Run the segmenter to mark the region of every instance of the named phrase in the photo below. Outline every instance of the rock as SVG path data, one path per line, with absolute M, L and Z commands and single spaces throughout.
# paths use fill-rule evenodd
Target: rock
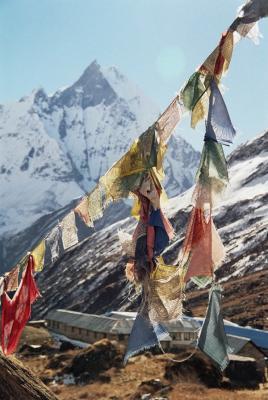
M 59 349 L 60 352 L 65 352 L 65 351 L 77 349 L 78 347 L 73 344 L 72 342 L 68 341 L 62 341 Z
M 101 380 L 105 379 L 107 382 L 107 375 L 99 375 L 105 371 L 112 367 L 120 367 L 122 364 L 122 354 L 120 349 L 116 342 L 106 339 L 102 339 L 94 344 L 80 351 L 72 360 L 70 365 L 66 368 L 64 372 L 73 374 L 77 382 L 81 383 L 84 382 L 88 382 L 100 378 Z
M 49 344 L 35 345 L 31 345 L 25 344 L 21 346 L 19 350 L 19 354 L 24 356 L 25 357 L 30 357 L 36 355 L 46 355 L 55 353 L 55 352 L 59 350 Z
M 141 383 L 136 391 L 133 396 L 131 396 L 130 400 L 137 400 L 144 399 L 144 400 L 148 399 L 148 400 L 164 398 L 160 396 L 165 393 L 165 394 L 171 390 L 170 386 L 164 383 L 159 379 L 152 379 L 150 380 L 144 381 Z M 159 397 L 154 397 L 157 396 Z
M 188 360 L 181 363 L 175 363 L 172 361 L 168 362 L 166 366 L 166 371 L 164 377 L 173 383 L 184 382 L 186 377 L 187 378 L 190 374 L 192 379 L 203 384 L 208 387 L 213 388 L 220 387 L 222 379 L 222 373 L 218 369 L 218 368 L 211 363 L 210 360 L 200 353 L 198 353 L 192 357 Z M 183 354 L 177 358 L 179 359 L 183 359 L 185 355 Z

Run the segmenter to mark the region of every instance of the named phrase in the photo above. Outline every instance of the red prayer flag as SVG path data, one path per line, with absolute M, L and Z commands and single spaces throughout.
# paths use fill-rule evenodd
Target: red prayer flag
M 186 236 L 184 241 L 183 250 L 184 257 L 190 257 L 190 261 L 188 267 L 185 278 L 185 281 L 188 281 L 191 277 L 196 276 L 213 276 L 212 244 L 212 220 L 210 214 L 207 220 L 204 214 L 204 210 L 199 208 L 193 207 L 187 229 Z
M 33 275 L 34 262 L 31 254 L 29 257 L 27 266 L 18 288 L 12 300 L 5 291 L 3 294 L 2 299 L 2 349 L 5 355 L 8 355 L 15 351 L 22 332 L 31 314 L 31 305 L 40 294 L 35 282 Z

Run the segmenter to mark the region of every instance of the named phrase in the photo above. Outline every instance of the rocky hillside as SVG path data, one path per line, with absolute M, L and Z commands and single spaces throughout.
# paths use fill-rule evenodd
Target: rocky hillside
M 71 200 L 80 196 L 94 187 L 99 177 L 105 173 L 109 167 L 125 153 L 132 141 L 155 121 L 160 112 L 159 108 L 134 85 L 114 67 L 103 68 L 94 60 L 75 83 L 48 96 L 42 88 L 34 91 L 13 104 L 0 105 L 0 238 L 9 237 L 31 226 L 36 220 L 69 204 Z M 180 193 L 191 186 L 193 181 L 193 170 L 197 165 L 199 153 L 181 138 L 171 139 L 169 152 L 166 163 L 167 176 L 171 196 Z
M 242 145 L 230 155 L 229 160 L 230 185 L 221 202 L 215 212 L 215 223 L 226 247 L 227 253 L 226 261 L 218 271 L 219 278 L 226 288 L 225 302 L 231 299 L 236 300 L 236 307 L 226 307 L 229 311 L 228 318 L 244 324 L 249 323 L 258 326 L 263 325 L 264 316 L 268 311 L 268 296 L 261 296 L 264 290 L 262 283 L 268 278 L 268 228 L 268 131 L 253 140 Z M 131 290 L 124 277 L 123 270 L 125 263 L 118 239 L 117 230 L 122 229 L 132 233 L 136 222 L 127 218 L 95 233 L 62 256 L 55 264 L 48 267 L 38 276 L 38 283 L 43 296 L 36 304 L 34 308 L 34 317 L 43 317 L 50 309 L 61 308 L 68 308 L 73 310 L 91 313 L 101 313 L 116 309 L 135 309 L 136 304 L 131 301 Z M 165 257 L 168 262 L 176 262 L 185 231 L 185 226 L 190 208 L 191 189 L 185 193 L 168 201 L 167 212 L 170 217 L 177 234 L 175 239 L 166 252 Z M 195 291 L 187 297 L 192 300 L 193 309 L 198 313 L 204 313 L 204 307 L 207 301 L 207 294 Z M 243 304 L 245 299 L 252 307 L 249 315 L 242 312 Z M 191 303 L 186 306 L 191 308 Z M 256 317 L 259 311 L 260 315 Z

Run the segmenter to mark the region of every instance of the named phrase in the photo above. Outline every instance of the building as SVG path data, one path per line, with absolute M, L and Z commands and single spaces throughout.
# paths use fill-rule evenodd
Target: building
M 68 338 L 82 341 L 86 343 L 93 343 L 103 338 L 107 338 L 111 340 L 116 340 L 126 345 L 130 333 L 136 316 L 135 312 L 112 312 L 106 315 L 98 315 L 88 314 L 67 310 L 58 309 L 48 313 L 46 320 L 48 329 L 56 333 L 67 336 Z M 236 356 L 251 358 L 257 361 L 260 365 L 264 365 L 264 360 L 268 355 L 268 331 L 264 331 L 247 327 L 242 327 L 224 319 L 225 332 L 226 332 L 229 345 L 229 353 Z M 204 319 L 202 318 L 183 317 L 180 319 L 171 321 L 165 324 L 170 336 L 161 343 L 165 350 L 190 346 L 195 344 Z
M 72 339 L 83 341 L 87 343 L 93 343 L 103 338 L 107 338 L 111 340 L 116 340 L 122 344 L 126 344 L 137 313 L 125 312 L 112 312 L 107 315 L 98 315 L 88 314 L 67 310 L 58 309 L 48 313 L 46 320 L 48 329 L 56 333 L 64 335 Z M 180 320 L 171 322 L 166 325 L 170 335 L 169 339 L 163 341 L 163 348 L 168 349 L 178 346 L 187 346 L 191 344 L 197 339 L 197 335 L 199 328 L 199 323 L 192 319 L 184 318 Z

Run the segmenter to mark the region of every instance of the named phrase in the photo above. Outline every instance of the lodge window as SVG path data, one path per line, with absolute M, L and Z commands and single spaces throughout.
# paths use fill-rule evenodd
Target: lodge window
M 190 332 L 185 332 L 184 335 L 184 339 L 186 340 L 190 340 L 191 338 Z
M 124 335 L 123 334 L 119 334 L 118 337 L 119 342 L 120 341 L 124 341 Z

